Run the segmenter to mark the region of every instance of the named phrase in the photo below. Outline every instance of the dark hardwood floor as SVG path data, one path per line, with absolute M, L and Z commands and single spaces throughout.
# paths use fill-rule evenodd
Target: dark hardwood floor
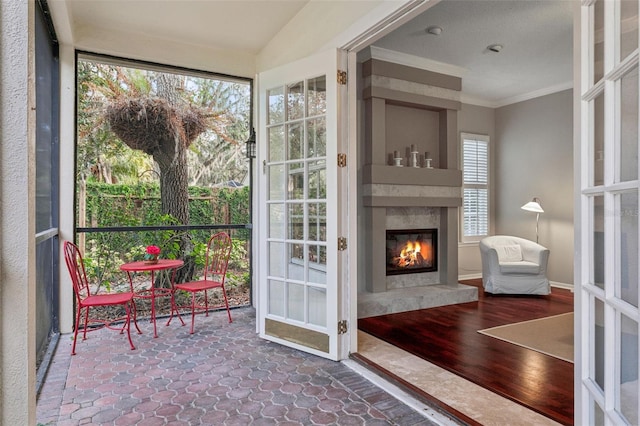
M 479 286 L 479 301 L 474 302 L 360 319 L 359 329 L 392 344 L 494 392 L 519 403 L 560 423 L 568 425 L 573 425 L 573 364 L 559 359 L 478 333 L 482 329 L 555 315 L 573 311 L 573 293 L 569 290 L 553 288 L 550 296 L 517 296 L 485 294 L 482 288 L 481 279 L 461 281 L 462 284 Z

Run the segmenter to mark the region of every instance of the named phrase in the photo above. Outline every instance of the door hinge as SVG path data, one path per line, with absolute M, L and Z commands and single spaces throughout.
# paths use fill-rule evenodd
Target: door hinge
M 338 325 L 337 330 L 339 335 L 347 333 L 348 329 L 347 321 L 345 320 L 340 320 L 339 322 L 338 320 Z
M 338 153 L 337 158 L 337 163 L 338 167 L 346 167 L 347 163 L 347 154 L 343 153 Z
M 338 249 L 339 251 L 343 251 L 347 249 L 347 239 L 344 237 L 339 237 L 338 240 Z
M 337 70 L 337 80 L 338 84 L 342 85 L 346 85 L 347 83 L 347 71 Z

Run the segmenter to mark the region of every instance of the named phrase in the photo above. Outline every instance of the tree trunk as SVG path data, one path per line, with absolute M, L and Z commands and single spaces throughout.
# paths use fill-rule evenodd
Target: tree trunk
M 160 142 L 160 150 L 152 154 L 160 169 L 161 210 L 164 214 L 168 214 L 174 217 L 182 224 L 189 225 L 189 210 L 188 185 L 187 143 L 184 132 L 176 132 Z M 195 259 L 193 255 L 193 244 L 187 231 L 179 234 L 180 251 L 185 264 L 176 274 L 176 282 L 183 282 L 192 280 L 195 268 Z M 159 97 L 166 99 L 177 111 L 181 110 L 179 106 L 180 98 L 176 89 L 181 81 L 179 77 L 171 74 L 161 73 L 157 80 Z

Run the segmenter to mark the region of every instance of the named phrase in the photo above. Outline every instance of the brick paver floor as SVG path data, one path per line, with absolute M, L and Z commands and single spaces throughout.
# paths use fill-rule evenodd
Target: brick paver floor
M 255 309 L 248 307 L 232 310 L 233 323 L 228 324 L 225 311 L 196 316 L 196 334 L 189 335 L 189 318 L 185 318 L 187 327 L 174 320 L 167 328 L 161 319 L 158 323 L 159 337 L 154 339 L 152 327 L 148 320 L 138 320 L 144 334 L 131 333 L 137 350 L 131 350 L 125 336 L 111 330 L 101 330 L 90 333 L 87 340 L 78 342 L 75 356 L 70 355 L 71 335 L 62 335 L 54 355 L 37 403 L 37 420 L 40 425 L 249 425 L 436 425 L 432 421 L 379 388 L 343 363 L 334 362 L 260 339 L 255 332 Z

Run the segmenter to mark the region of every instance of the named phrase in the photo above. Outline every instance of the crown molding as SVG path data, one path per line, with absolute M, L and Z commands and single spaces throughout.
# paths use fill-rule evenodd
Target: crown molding
M 573 81 L 569 81 L 564 83 L 527 93 L 508 98 L 503 99 L 495 102 L 494 108 L 498 108 L 509 105 L 528 100 L 552 94 L 573 88 Z
M 434 72 L 462 78 L 463 76 L 468 74 L 469 70 L 465 68 L 436 61 L 413 55 L 390 50 L 374 46 L 371 46 L 363 51 L 358 61 L 363 62 L 369 59 L 377 59 L 398 64 Z

